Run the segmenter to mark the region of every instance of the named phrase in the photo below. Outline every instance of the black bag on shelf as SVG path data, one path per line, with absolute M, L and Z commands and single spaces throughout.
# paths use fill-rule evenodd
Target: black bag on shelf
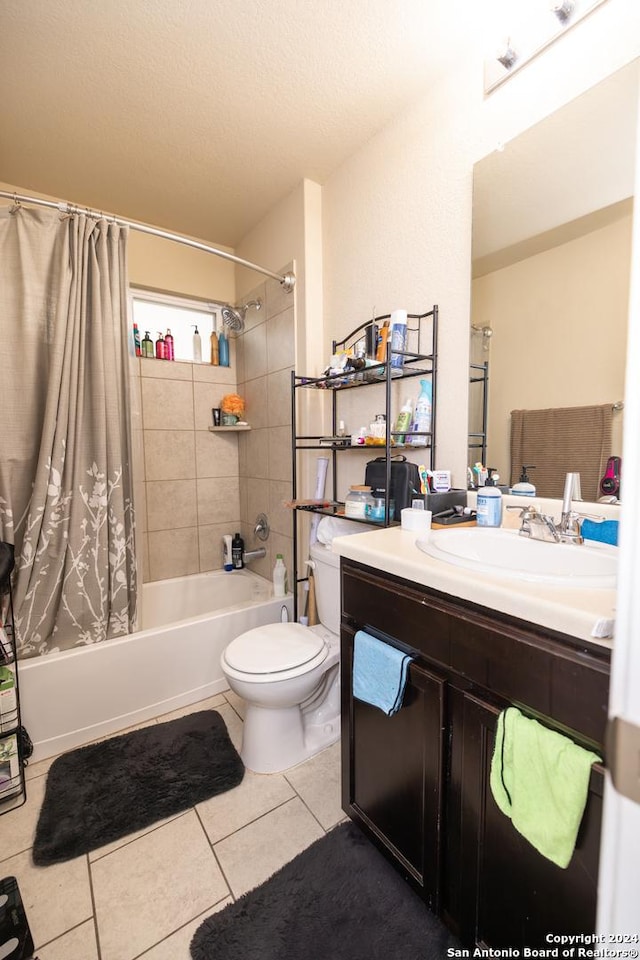
M 390 500 L 395 501 L 395 519 L 400 520 L 400 511 L 406 507 L 410 507 L 413 499 L 422 497 L 421 491 L 421 484 L 417 464 L 407 461 L 406 457 L 401 454 L 391 459 Z M 373 497 L 384 497 L 386 485 L 386 457 L 380 457 L 367 463 L 365 474 L 365 484 L 371 486 Z

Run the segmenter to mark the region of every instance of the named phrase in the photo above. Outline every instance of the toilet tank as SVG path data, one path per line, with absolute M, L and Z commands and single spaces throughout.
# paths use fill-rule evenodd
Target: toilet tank
M 334 634 L 339 635 L 340 631 L 340 556 L 332 551 L 331 546 L 316 542 L 310 548 L 310 555 L 315 564 L 314 575 L 316 600 L 318 615 L 321 623 Z

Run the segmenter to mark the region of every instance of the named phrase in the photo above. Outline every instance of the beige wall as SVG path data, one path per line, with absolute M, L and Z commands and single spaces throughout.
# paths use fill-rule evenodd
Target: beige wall
M 509 411 L 520 408 L 531 409 L 613 402 L 623 399 L 631 252 L 631 215 L 627 215 L 606 227 L 473 281 L 473 324 L 493 327 L 490 343 L 489 436 L 488 461 L 497 467 L 504 482 L 509 482 Z M 621 454 L 620 416 L 615 421 L 614 453 Z

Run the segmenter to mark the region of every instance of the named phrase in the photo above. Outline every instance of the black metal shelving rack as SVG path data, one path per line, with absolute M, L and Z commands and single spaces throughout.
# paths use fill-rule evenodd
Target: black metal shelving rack
M 391 367 L 391 338 L 386 342 L 386 360 L 362 370 L 322 377 L 305 377 L 292 372 L 291 377 L 292 463 L 292 493 L 294 502 L 298 494 L 298 466 L 297 455 L 299 451 L 321 450 L 331 455 L 333 493 L 330 507 L 304 506 L 294 508 L 293 534 L 294 596 L 294 619 L 298 620 L 298 587 L 309 578 L 298 576 L 298 510 L 330 516 L 344 516 L 344 503 L 338 501 L 338 457 L 348 451 L 357 449 L 385 455 L 385 518 L 389 517 L 391 458 L 406 449 L 410 451 L 417 448 L 394 443 L 393 437 L 400 435 L 392 430 L 391 415 L 392 384 L 415 377 L 430 377 L 432 386 L 432 406 L 431 431 L 417 435 L 426 437 L 426 445 L 419 448 L 427 454 L 430 469 L 434 470 L 436 442 L 438 306 L 434 305 L 429 311 L 421 314 L 407 314 L 408 340 L 417 340 L 417 352 L 403 351 L 403 367 L 399 373 Z M 384 445 L 352 446 L 349 439 L 337 436 L 339 395 L 345 390 L 384 386 L 385 396 L 386 431 Z M 297 394 L 300 389 L 323 390 L 331 394 L 331 435 L 297 435 Z M 379 325 L 392 317 L 389 313 L 369 319 L 341 340 L 332 342 L 332 354 L 352 347 L 364 338 L 372 324 Z M 431 336 L 428 353 L 421 353 L 424 326 L 430 320 Z M 399 521 L 386 519 L 380 526 L 396 525 Z M 371 524 L 371 520 L 355 521 Z
M 489 365 L 487 360 L 482 363 L 470 363 L 470 376 L 469 381 L 470 385 L 480 383 L 482 394 L 481 404 L 482 414 L 482 427 L 481 432 L 468 434 L 468 450 L 480 450 L 480 461 L 486 465 L 487 441 L 488 395 L 489 372 L 488 371 Z
M 13 673 L 15 694 L 15 709 L 0 711 L 0 816 L 24 804 L 27 798 L 24 771 L 24 762 L 21 750 L 21 726 L 16 647 L 14 628 L 12 593 L 10 576 L 14 565 L 13 554 L 13 547 L 9 544 L 1 542 L 0 550 L 0 668 Z

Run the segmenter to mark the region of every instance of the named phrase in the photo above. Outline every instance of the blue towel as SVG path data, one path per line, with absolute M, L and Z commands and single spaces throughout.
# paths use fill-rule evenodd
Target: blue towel
M 415 656 L 381 641 L 362 630 L 355 633 L 353 672 L 353 696 L 377 707 L 389 716 L 401 709 L 409 666 Z
M 581 530 L 583 538 L 618 546 L 618 535 L 619 521 L 615 520 L 608 520 L 600 522 L 584 519 L 581 525 Z

